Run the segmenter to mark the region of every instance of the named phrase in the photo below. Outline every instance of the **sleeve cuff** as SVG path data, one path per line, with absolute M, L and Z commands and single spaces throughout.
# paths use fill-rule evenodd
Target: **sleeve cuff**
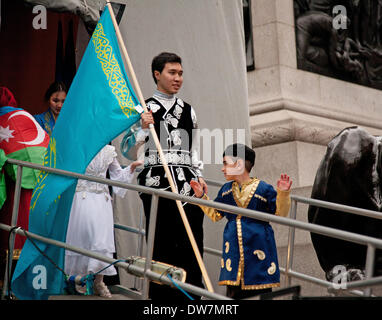
M 286 190 L 280 190 L 278 187 L 277 189 L 277 194 L 282 197 L 288 197 L 290 194 L 290 190 L 284 191 Z

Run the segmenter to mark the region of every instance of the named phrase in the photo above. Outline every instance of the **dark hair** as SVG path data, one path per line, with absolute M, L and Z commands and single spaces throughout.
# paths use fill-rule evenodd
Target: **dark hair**
M 156 83 L 158 82 L 157 81 L 155 77 L 154 71 L 159 71 L 160 73 L 162 72 L 164 68 L 166 63 L 177 63 L 182 64 L 181 56 L 180 58 L 176 53 L 163 52 L 153 58 L 151 67 L 152 71 L 152 75 L 155 82 Z
M 244 160 L 245 162 L 245 169 L 249 172 L 250 172 L 255 163 L 255 161 L 256 155 L 254 150 L 243 144 L 237 143 L 231 145 L 226 148 L 223 154 L 223 157 L 228 156 L 240 158 Z
M 65 83 L 61 81 L 56 81 L 52 83 L 47 90 L 44 96 L 45 101 L 49 101 L 50 98 L 52 94 L 56 92 L 63 91 L 66 93 L 67 93 L 67 89 Z

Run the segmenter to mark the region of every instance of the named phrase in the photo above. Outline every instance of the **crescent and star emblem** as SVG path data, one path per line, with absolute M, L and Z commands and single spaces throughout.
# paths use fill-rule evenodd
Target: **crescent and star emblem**
M 12 118 L 16 116 L 25 116 L 31 120 L 34 124 L 36 128 L 37 132 L 37 134 L 36 138 L 30 141 L 17 141 L 18 143 L 27 145 L 29 146 L 38 145 L 42 143 L 44 141 L 46 133 L 45 132 L 37 122 L 32 115 L 25 111 L 18 111 L 14 113 L 8 118 L 8 121 Z

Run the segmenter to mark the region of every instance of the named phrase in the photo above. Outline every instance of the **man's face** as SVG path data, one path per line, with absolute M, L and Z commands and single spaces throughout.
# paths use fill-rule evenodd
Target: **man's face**
M 182 85 L 183 81 L 183 70 L 181 64 L 177 63 L 166 63 L 164 68 L 161 73 L 159 71 L 155 71 L 154 74 L 157 80 L 157 86 L 158 90 L 162 92 L 170 95 L 175 94 L 179 91 Z

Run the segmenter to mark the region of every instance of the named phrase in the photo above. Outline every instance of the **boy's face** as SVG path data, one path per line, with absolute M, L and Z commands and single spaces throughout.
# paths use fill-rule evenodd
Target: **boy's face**
M 233 180 L 238 176 L 244 173 L 244 161 L 241 159 L 236 159 L 229 156 L 224 156 L 223 159 L 223 164 L 222 171 L 226 180 L 228 181 Z
M 162 92 L 170 95 L 175 94 L 179 91 L 182 85 L 183 81 L 183 70 L 181 64 L 177 63 L 166 63 L 164 68 L 163 68 L 162 72 L 154 71 L 154 74 L 157 81 L 157 89 Z

